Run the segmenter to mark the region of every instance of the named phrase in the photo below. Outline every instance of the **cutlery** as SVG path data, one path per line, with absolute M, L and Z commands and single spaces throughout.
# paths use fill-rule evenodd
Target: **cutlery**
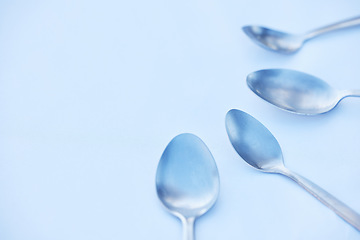
M 183 240 L 191 240 L 195 239 L 194 234 L 194 223 L 196 218 L 204 214 L 213 206 L 217 199 L 219 192 L 219 175 L 215 161 L 210 151 L 201 139 L 192 134 L 184 133 L 173 138 L 164 151 L 159 162 L 156 174 L 156 188 L 159 199 L 168 211 L 179 218 L 183 225 Z
M 276 139 L 267 128 L 252 116 L 240 110 L 232 109 L 226 114 L 226 129 L 231 143 L 238 154 L 250 165 L 255 168 L 264 172 L 281 174 L 288 177 L 297 183 L 334 212 L 359 231 L 360 231 L 360 215 L 342 202 L 315 184 L 298 174 L 287 169 L 284 164 L 282 152 L 279 144 Z
M 282 109 L 299 114 L 312 115 L 324 113 L 332 110 L 344 97 L 360 97 L 360 90 L 338 90 L 333 88 L 322 80 L 316 77 L 299 71 L 284 69 L 266 69 L 250 73 L 247 77 L 247 83 L 250 89 L 261 98 L 274 105 Z
M 293 53 L 297 51 L 302 47 L 305 42 L 318 36 L 332 31 L 350 27 L 360 25 L 360 16 L 358 16 L 353 18 L 346 20 L 313 30 L 306 33 L 297 35 L 279 31 L 264 27 L 260 26 L 244 26 L 243 30 L 248 37 L 253 41 L 265 49 L 272 50 L 277 52 L 286 54 Z

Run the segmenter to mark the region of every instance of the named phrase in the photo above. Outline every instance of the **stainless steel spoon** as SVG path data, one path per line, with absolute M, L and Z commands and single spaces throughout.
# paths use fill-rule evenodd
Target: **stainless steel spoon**
M 282 152 L 279 144 L 275 138 L 268 129 L 253 117 L 243 111 L 232 109 L 226 114 L 226 129 L 231 143 L 236 151 L 248 164 L 257 169 L 265 172 L 282 174 L 293 180 L 341 217 L 359 231 L 360 231 L 360 215 L 330 194 L 315 184 L 303 177 L 291 171 L 284 166 Z
M 296 35 L 283 32 L 267 28 L 260 26 L 244 26 L 243 30 L 247 35 L 251 39 L 256 43 L 262 47 L 267 49 L 286 54 L 293 53 L 299 50 L 303 45 L 307 41 L 322 34 L 332 31 L 350 27 L 360 25 L 360 16 L 353 18 L 336 23 L 323 27 L 310 31 L 304 34 Z
M 219 193 L 219 176 L 216 164 L 212 155 L 207 147 L 200 138 L 192 134 L 186 133 L 177 136 L 170 142 L 164 151 L 159 162 L 156 175 L 156 187 L 158 196 L 163 204 L 169 211 L 180 219 L 183 225 L 183 240 L 194 240 L 194 223 L 196 218 L 202 215 L 210 209 L 216 201 Z
M 250 89 L 261 98 L 274 105 L 282 109 L 292 112 L 302 114 L 311 115 L 324 113 L 329 111 L 337 105 L 339 101 L 346 97 L 360 97 L 360 90 L 336 90 L 322 80 L 316 77 L 299 71 L 284 69 L 267 69 L 254 72 L 247 76 L 247 83 Z

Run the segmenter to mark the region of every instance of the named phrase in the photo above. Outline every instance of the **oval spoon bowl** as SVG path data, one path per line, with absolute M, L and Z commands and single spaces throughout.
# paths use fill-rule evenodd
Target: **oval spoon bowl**
M 184 239 L 191 240 L 194 238 L 193 229 L 193 225 L 196 218 L 204 214 L 213 206 L 217 199 L 219 192 L 219 188 L 220 184 L 218 170 L 214 159 L 210 151 L 201 139 L 192 134 L 184 133 L 173 138 L 164 151 L 159 162 L 156 175 L 156 188 L 158 197 L 167 210 L 171 213 L 180 218 L 184 226 Z

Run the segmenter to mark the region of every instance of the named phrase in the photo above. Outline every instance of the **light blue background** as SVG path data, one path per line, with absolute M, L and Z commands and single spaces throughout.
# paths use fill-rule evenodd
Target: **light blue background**
M 226 135 L 224 119 L 227 111 L 232 108 L 244 110 L 262 122 L 277 138 L 283 150 L 286 165 L 321 186 L 360 213 L 360 100 L 353 98 L 345 99 L 333 112 L 313 117 L 298 116 L 279 110 L 260 99 L 247 88 L 245 80 L 248 73 L 265 68 L 289 68 L 306 72 L 322 78 L 338 89 L 360 88 L 360 28 L 326 35 L 307 43 L 301 51 L 289 57 L 263 50 L 251 42 L 241 31 L 242 25 L 259 24 L 290 32 L 299 33 L 340 20 L 359 15 L 360 2 L 356 0 L 341 1 L 323 0 L 288 1 L 284 0 L 221 1 L 217 0 L 177 1 L 154 0 L 150 1 L 19 1 L 1 0 L 0 5 L 0 240 L 44 240 L 181 239 L 181 226 L 179 221 L 164 210 L 157 198 L 155 190 L 155 172 L 160 157 L 168 142 L 177 134 L 191 132 L 203 139 L 215 157 L 221 177 L 221 192 L 217 203 L 213 209 L 196 222 L 196 235 L 198 240 L 235 239 L 317 240 L 360 239 L 359 233 L 293 182 L 281 176 L 258 172 L 246 165 L 233 149 Z

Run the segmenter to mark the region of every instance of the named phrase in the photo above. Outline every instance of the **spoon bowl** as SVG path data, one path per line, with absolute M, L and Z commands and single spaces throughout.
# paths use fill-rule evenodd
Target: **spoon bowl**
M 275 172 L 284 166 L 282 152 L 279 144 L 275 138 L 261 123 L 257 121 L 251 116 L 241 111 L 235 110 L 230 110 L 226 117 L 226 129 L 231 143 L 236 151 L 248 164 L 257 169 L 266 172 Z
M 303 45 L 307 41 L 318 36 L 331 31 L 337 30 L 360 25 L 360 17 L 357 17 L 346 20 L 313 30 L 308 32 L 304 34 L 295 35 L 272 29 L 260 26 L 252 26 L 254 25 L 244 26 L 243 29 L 244 33 L 254 42 L 260 46 L 266 49 L 285 54 L 289 54 L 297 52 Z
M 231 109 L 226 116 L 226 129 L 231 143 L 236 151 L 243 159 L 246 162 L 253 167 L 262 171 L 281 174 L 288 177 L 297 183 L 325 205 L 328 207 L 359 231 L 360 231 L 360 215 L 336 198 L 312 182 L 296 173 L 291 171 L 284 166 L 282 152 L 279 144 L 276 139 L 266 127 L 249 114 L 239 110 Z
M 299 71 L 284 69 L 266 69 L 250 73 L 247 77 L 247 84 L 252 91 L 260 97 L 270 103 L 280 108 L 291 112 L 308 115 L 320 114 L 332 110 L 343 98 L 351 96 L 356 97 L 360 96 L 360 90 L 343 90 L 341 91 L 333 88 L 328 84 L 322 80 L 316 77 Z
M 299 50 L 303 45 L 306 39 L 300 35 L 294 35 L 287 33 L 275 30 L 260 26 L 245 26 L 242 28 L 245 33 L 253 42 L 266 49 L 286 54 L 293 53 Z
M 193 226 L 195 219 L 208 211 L 213 206 L 217 199 L 219 191 L 219 175 L 215 161 L 209 150 L 202 140 L 193 134 L 185 133 L 177 136 L 170 142 L 164 151 L 159 162 L 156 175 L 156 188 L 158 197 L 167 210 L 171 213 L 180 218 L 184 226 L 183 240 L 194 240 Z

